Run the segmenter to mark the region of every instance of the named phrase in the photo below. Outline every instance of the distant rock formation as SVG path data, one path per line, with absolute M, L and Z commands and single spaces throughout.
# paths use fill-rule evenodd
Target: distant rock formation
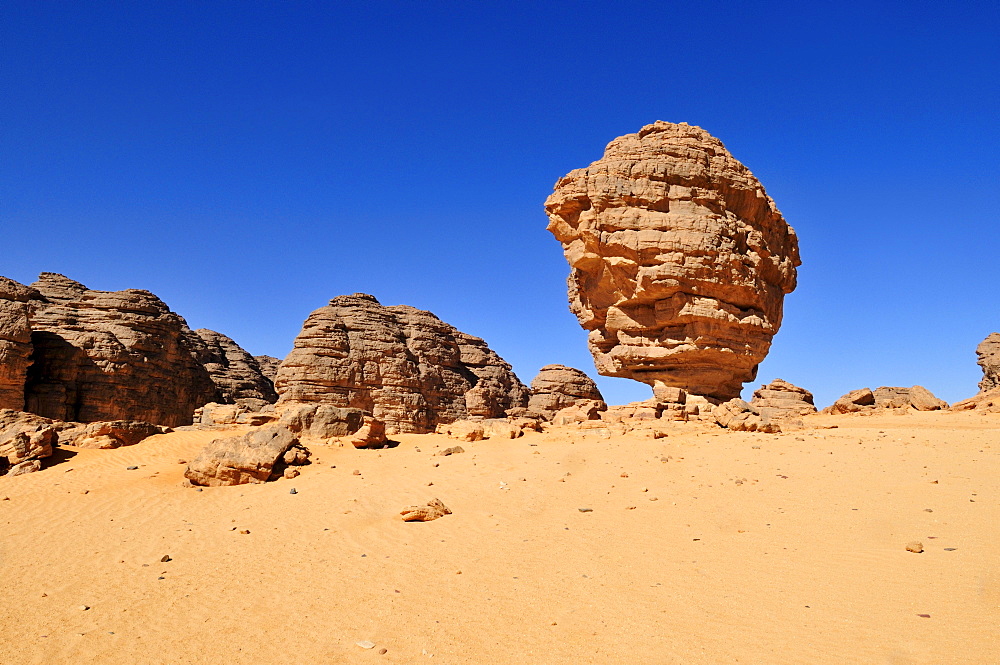
M 427 312 L 407 306 L 382 306 L 372 295 L 358 294 L 337 297 L 308 316 L 290 354 L 281 362 L 275 383 L 280 404 L 315 403 L 363 409 L 385 424 L 387 432 L 432 432 L 437 425 L 473 416 L 487 418 L 502 416 L 508 408 L 526 406 L 528 390 L 513 373 L 510 366 L 480 339 L 461 332 Z
M 40 297 L 36 290 L 4 277 L 0 277 L 0 409 L 24 410 L 25 386 L 32 348 L 30 322 L 31 300 Z
M 728 153 L 721 142 L 699 127 L 659 121 L 609 143 L 601 159 L 560 179 L 545 205 L 549 220 L 548 230 L 562 243 L 571 271 L 568 282 L 570 307 L 589 334 L 589 344 L 599 374 L 634 379 L 654 386 L 679 387 L 693 394 L 725 400 L 739 396 L 743 382 L 752 380 L 781 323 L 783 296 L 795 289 L 799 255 L 796 235 L 752 173 Z
M 217 389 L 216 402 L 224 404 L 232 404 L 241 399 L 258 399 L 270 403 L 277 402 L 277 394 L 274 389 L 273 380 L 266 376 L 257 360 L 226 335 L 207 329 L 198 329 L 193 332 L 202 343 L 197 345 L 196 357 L 207 370 Z
M 273 383 L 276 378 L 278 366 L 280 365 L 281 360 L 272 356 L 263 355 L 254 356 L 263 375 Z
M 714 407 L 712 414 L 719 425 L 733 431 L 742 431 L 772 433 L 781 433 L 781 426 L 772 420 L 768 415 L 760 413 L 742 399 L 735 398 Z
M 543 366 L 531 383 L 531 393 L 528 403 L 528 411 L 540 415 L 549 421 L 561 409 L 574 406 L 582 401 L 592 400 L 604 405 L 600 410 L 607 409 L 603 397 L 594 381 L 581 370 L 557 364 Z
M 983 377 L 979 384 L 980 392 L 983 393 L 1000 387 L 1000 333 L 991 333 L 979 344 L 976 350 L 979 364 L 983 372 Z
M 772 418 L 781 418 L 805 415 L 817 412 L 812 393 L 781 379 L 776 379 L 769 384 L 764 385 L 754 392 L 750 405 L 758 414 Z
M 25 410 L 54 420 L 88 422 L 96 421 L 137 420 L 170 426 L 189 424 L 194 409 L 212 398 L 215 388 L 206 369 L 195 360 L 189 339 L 192 334 L 185 321 L 149 291 L 131 289 L 114 292 L 89 290 L 83 285 L 56 273 L 43 273 L 31 287 L 40 295 L 31 301 L 33 309 L 30 319 L 32 353 L 24 387 Z
M 948 403 L 935 397 L 929 390 L 919 385 L 909 387 L 880 387 L 873 391 L 868 388 L 863 388 L 849 392 L 836 400 L 834 404 L 822 410 L 824 414 L 841 414 L 863 412 L 871 412 L 883 409 L 914 409 L 922 411 L 928 411 L 944 409 L 948 408 Z

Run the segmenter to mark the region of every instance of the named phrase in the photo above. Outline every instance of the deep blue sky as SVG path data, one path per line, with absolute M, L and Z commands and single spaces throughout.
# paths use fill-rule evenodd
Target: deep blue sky
M 560 362 L 595 373 L 582 331 L 566 307 L 566 265 L 559 246 L 548 234 L 542 204 L 558 177 L 599 158 L 608 141 L 658 119 L 702 125 L 757 175 L 801 237 L 799 289 L 786 299 L 785 321 L 758 379 L 783 378 L 813 390 L 821 407 L 857 386 L 922 384 L 951 402 L 977 392 L 976 343 L 1000 328 L 1000 223 L 1000 2 L 679 3 L 309 2 L 7 2 L 0 4 L 0 273 L 26 283 L 42 271 L 61 272 L 97 289 L 147 288 L 160 296 L 192 325 L 225 332 L 254 354 L 285 355 L 307 314 L 335 295 L 363 290 L 387 304 L 412 304 L 488 341 L 528 382 L 543 364 Z M 649 396 L 648 387 L 626 380 L 598 379 L 608 400 L 619 403 Z

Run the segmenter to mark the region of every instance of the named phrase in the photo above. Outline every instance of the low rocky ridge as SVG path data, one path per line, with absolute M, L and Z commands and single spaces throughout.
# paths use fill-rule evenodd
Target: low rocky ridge
M 976 350 L 978 363 L 983 372 L 983 377 L 979 384 L 980 392 L 973 397 L 957 402 L 952 406 L 952 410 L 975 410 L 987 413 L 995 413 L 1000 412 L 1000 333 L 991 333 L 978 346 Z
M 935 397 L 930 391 L 919 385 L 908 387 L 880 387 L 873 391 L 868 388 L 864 388 L 852 391 L 837 399 L 834 404 L 822 410 L 823 414 L 869 413 L 879 410 L 892 409 L 930 411 L 948 408 L 948 403 Z
M 432 432 L 437 425 L 471 417 L 494 418 L 503 416 L 508 409 L 527 405 L 528 391 L 505 362 L 480 339 L 461 332 L 427 312 L 407 306 L 382 306 L 372 295 L 356 294 L 336 297 L 328 305 L 313 312 L 305 322 L 290 354 L 281 362 L 275 383 L 281 405 L 302 403 L 361 409 L 385 424 L 386 432 Z
M 607 406 L 595 382 L 581 370 L 557 364 L 543 366 L 531 383 L 527 411 L 551 421 L 555 413 L 565 408 L 574 406 L 583 401 L 591 401 L 599 403 L 601 411 L 606 410 Z
M 797 238 L 757 178 L 728 152 L 722 142 L 699 127 L 660 121 L 609 142 L 601 159 L 560 179 L 545 204 L 550 231 L 561 244 L 571 269 L 568 281 L 569 306 L 588 333 L 588 341 L 599 374 L 634 379 L 656 387 L 661 385 L 681 388 L 692 394 L 724 400 L 739 396 L 743 383 L 753 379 L 782 320 L 783 297 L 796 287 L 796 268 L 800 263 Z

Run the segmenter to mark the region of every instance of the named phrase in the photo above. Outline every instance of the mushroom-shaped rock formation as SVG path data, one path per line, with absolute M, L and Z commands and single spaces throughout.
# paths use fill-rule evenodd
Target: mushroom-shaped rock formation
M 568 280 L 570 307 L 589 334 L 589 344 L 599 374 L 634 379 L 654 386 L 679 387 L 691 393 L 725 400 L 739 396 L 743 383 L 753 379 L 781 322 L 783 297 L 795 288 L 799 256 L 796 236 L 754 175 L 731 155 L 719 140 L 697 126 L 659 121 L 609 143 L 601 159 L 560 179 L 545 205 L 549 220 L 548 230 L 562 243 L 571 272 Z
M 275 382 L 280 406 L 296 403 L 319 403 L 339 407 L 352 407 L 366 411 L 385 424 L 387 432 L 433 432 L 436 425 L 470 417 L 492 418 L 502 416 L 507 409 L 526 406 L 528 391 L 505 361 L 480 339 L 461 332 L 430 313 L 404 305 L 385 307 L 369 294 L 338 296 L 307 318 L 290 354 L 281 362 Z

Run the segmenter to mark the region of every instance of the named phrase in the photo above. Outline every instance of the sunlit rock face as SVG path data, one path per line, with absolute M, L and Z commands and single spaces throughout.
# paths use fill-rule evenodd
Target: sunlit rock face
M 571 271 L 568 281 L 570 307 L 589 334 L 589 344 L 599 374 L 634 379 L 654 386 L 680 387 L 691 393 L 727 400 L 739 395 L 743 382 L 752 381 L 781 323 L 783 296 L 795 289 L 799 258 L 797 237 L 753 174 L 730 154 L 719 140 L 697 126 L 659 121 L 609 143 L 601 159 L 560 179 L 545 205 L 549 220 L 548 230 L 562 243 Z

